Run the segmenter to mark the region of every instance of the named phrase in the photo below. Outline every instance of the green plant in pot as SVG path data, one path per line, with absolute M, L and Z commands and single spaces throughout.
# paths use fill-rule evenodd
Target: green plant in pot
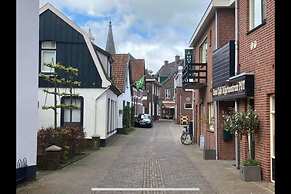
M 225 116 L 224 121 L 225 130 L 228 131 L 233 134 L 238 133 L 239 136 L 244 135 L 249 135 L 251 139 L 252 138 L 254 133 L 259 127 L 259 119 L 257 113 L 249 106 L 246 112 L 235 112 L 231 115 Z M 258 161 L 254 160 L 254 156 L 251 155 L 253 147 L 249 146 L 250 149 L 248 155 L 248 160 L 244 161 L 243 160 L 243 164 L 241 168 L 241 178 L 246 181 L 260 181 L 261 179 L 261 172 L 260 165 Z

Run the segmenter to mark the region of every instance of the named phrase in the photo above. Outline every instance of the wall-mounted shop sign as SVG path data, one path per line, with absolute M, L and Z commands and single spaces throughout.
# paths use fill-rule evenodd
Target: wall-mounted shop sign
M 192 64 L 194 60 L 193 59 L 193 53 L 194 49 L 185 49 L 185 64 L 187 65 L 191 65 Z
M 215 88 L 213 88 L 213 100 L 233 100 L 237 98 L 253 97 L 254 93 L 254 75 L 250 74 L 241 74 L 231 78 L 227 81 L 226 81 L 224 85 L 219 86 Z

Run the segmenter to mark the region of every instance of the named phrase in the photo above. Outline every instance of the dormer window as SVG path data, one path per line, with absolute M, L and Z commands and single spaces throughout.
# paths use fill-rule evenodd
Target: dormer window
M 41 43 L 41 66 L 40 68 L 41 72 L 46 73 L 53 73 L 54 71 L 54 69 L 47 66 L 45 65 L 48 64 L 55 64 L 56 62 L 56 42 L 54 41 L 45 41 Z

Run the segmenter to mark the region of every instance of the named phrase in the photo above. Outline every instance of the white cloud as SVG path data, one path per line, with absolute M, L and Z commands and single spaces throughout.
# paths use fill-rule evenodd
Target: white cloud
M 113 32 L 117 53 L 130 53 L 137 58 L 144 58 L 149 69 L 152 69 L 155 73 L 166 60 L 173 61 L 176 54 L 183 58 L 184 47 L 186 48 L 191 37 L 210 0 L 147 0 L 59 0 L 49 0 L 54 5 L 61 10 L 66 9 L 76 13 L 91 16 L 100 16 L 111 17 L 113 26 Z M 108 21 L 90 20 L 80 26 L 88 31 L 89 26 L 95 38 L 96 44 L 105 49 L 108 26 Z M 47 0 L 40 0 L 42 6 Z

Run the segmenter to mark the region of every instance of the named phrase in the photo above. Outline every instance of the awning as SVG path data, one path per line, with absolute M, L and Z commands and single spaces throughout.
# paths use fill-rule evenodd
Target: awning
M 254 96 L 254 75 L 252 74 L 243 73 L 238 75 L 237 75 L 230 78 L 222 85 L 215 88 L 213 88 L 213 93 L 212 91 L 213 96 L 213 100 L 218 101 L 222 101 L 233 100 L 241 98 L 252 97 Z

